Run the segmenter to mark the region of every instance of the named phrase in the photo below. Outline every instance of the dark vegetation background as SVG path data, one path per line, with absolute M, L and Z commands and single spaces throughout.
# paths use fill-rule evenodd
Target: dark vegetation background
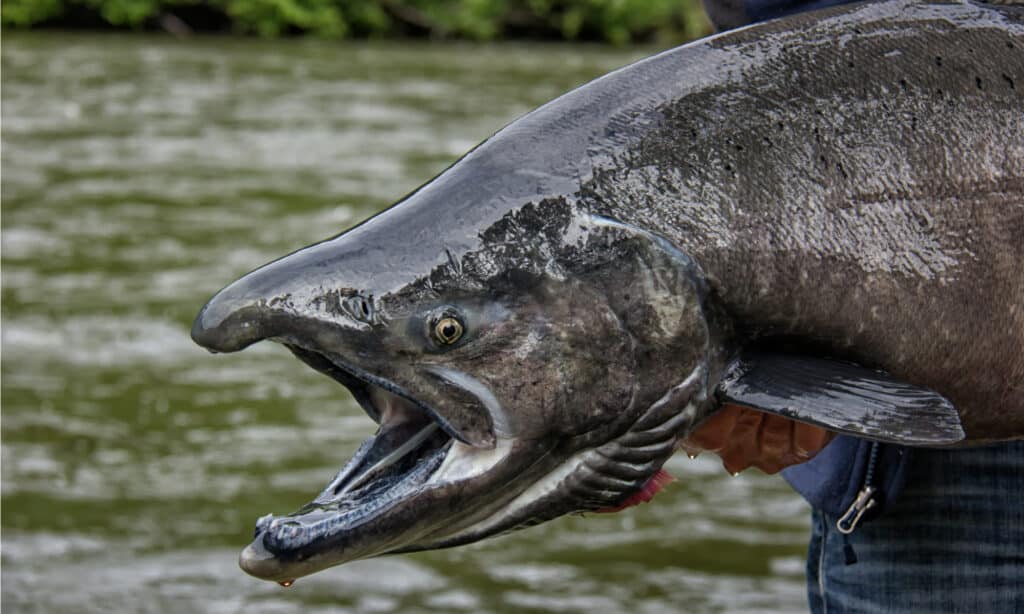
M 503 38 L 597 40 L 619 45 L 634 42 L 674 42 L 692 39 L 710 32 L 698 0 L 1 0 L 0 13 L 4 27 L 164 30 L 181 37 L 197 32 L 229 32 L 267 37 L 306 35 L 335 39 L 405 37 L 489 40 Z

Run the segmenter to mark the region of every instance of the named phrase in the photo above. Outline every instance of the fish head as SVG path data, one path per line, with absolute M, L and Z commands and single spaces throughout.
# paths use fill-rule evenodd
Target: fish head
M 434 240 L 444 232 L 433 227 L 429 240 L 413 240 L 407 221 L 384 214 L 345 234 L 294 253 L 246 275 L 213 297 L 196 319 L 192 333 L 198 343 L 216 352 L 236 351 L 265 338 L 284 344 L 301 360 L 345 386 L 380 428 L 317 497 L 293 514 L 260 518 L 253 541 L 241 554 L 241 568 L 256 577 L 283 582 L 347 561 L 388 553 L 438 548 L 466 543 L 570 513 L 615 507 L 644 487 L 674 450 L 677 437 L 698 420 L 705 407 L 710 336 L 704 310 L 706 288 L 696 264 L 658 237 L 561 201 L 531 204 L 512 211 L 467 240 Z

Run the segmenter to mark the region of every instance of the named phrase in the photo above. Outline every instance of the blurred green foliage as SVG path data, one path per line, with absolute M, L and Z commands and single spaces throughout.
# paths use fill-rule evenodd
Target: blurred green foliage
M 269 37 L 293 34 L 307 34 L 331 38 L 356 37 L 413 36 L 486 40 L 501 38 L 548 38 L 602 40 L 615 44 L 654 39 L 690 39 L 707 33 L 708 27 L 697 0 L 0 0 L 0 16 L 4 25 L 18 27 L 95 25 L 134 28 L 163 28 L 179 34 L 197 30 L 231 29 L 237 32 Z

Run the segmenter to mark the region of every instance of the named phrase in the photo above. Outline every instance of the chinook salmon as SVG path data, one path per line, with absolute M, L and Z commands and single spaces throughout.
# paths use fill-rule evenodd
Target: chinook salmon
M 662 53 L 597 79 L 514 121 L 401 202 L 342 234 L 283 257 L 226 286 L 201 310 L 191 332 L 196 342 L 215 352 L 233 352 L 264 339 L 282 343 L 304 362 L 345 386 L 380 428 L 314 500 L 293 514 L 261 518 L 239 564 L 251 575 L 282 583 L 356 558 L 463 544 L 574 512 L 620 507 L 656 489 L 677 442 L 724 403 L 743 405 L 866 438 L 924 447 L 1024 438 L 1024 13 L 1019 6 L 902 0 L 846 6 L 736 30 Z

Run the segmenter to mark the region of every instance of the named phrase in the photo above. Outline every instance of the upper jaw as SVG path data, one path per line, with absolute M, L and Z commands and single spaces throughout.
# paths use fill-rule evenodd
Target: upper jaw
M 491 428 L 467 428 L 457 420 L 453 423 L 445 413 L 394 381 L 375 375 L 348 362 L 341 357 L 329 352 L 316 351 L 288 342 L 284 342 L 294 355 L 314 369 L 331 377 L 346 387 L 357 402 L 375 422 L 381 423 L 380 409 L 370 400 L 370 391 L 379 390 L 404 400 L 408 404 L 429 416 L 451 438 L 474 447 L 487 448 L 494 447 L 495 435 L 491 421 Z

